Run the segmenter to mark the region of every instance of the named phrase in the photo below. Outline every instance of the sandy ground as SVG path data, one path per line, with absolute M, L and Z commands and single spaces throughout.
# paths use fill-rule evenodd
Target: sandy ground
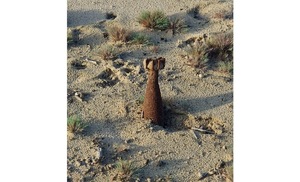
M 213 0 L 209 1 L 189 0 L 167 0 L 163 1 L 153 0 L 144 1 L 140 0 L 115 1 L 101 0 L 68 0 L 68 29 L 80 29 L 80 40 L 77 45 L 68 47 L 68 94 L 68 116 L 78 114 L 88 126 L 83 133 L 68 139 L 68 152 L 67 157 L 68 181 L 120 181 L 116 164 L 118 158 L 131 162 L 136 169 L 128 181 L 199 181 L 202 176 L 202 181 L 230 181 L 229 177 L 224 174 L 232 167 L 233 157 L 233 85 L 232 76 L 210 70 L 200 79 L 198 70 L 186 65 L 186 60 L 182 58 L 183 50 L 178 47 L 179 43 L 193 37 L 227 31 L 233 28 L 233 18 L 220 19 L 217 15 L 220 11 L 232 13 L 233 4 L 232 0 Z M 143 59 L 156 56 L 166 58 L 166 68 L 160 71 L 159 84 L 165 108 L 166 119 L 168 124 L 165 128 L 153 125 L 141 118 L 141 101 L 145 93 L 147 74 L 142 66 Z M 187 32 L 174 35 L 164 31 L 159 32 L 147 30 L 137 23 L 136 19 L 143 10 L 162 10 L 170 17 L 184 18 L 190 27 Z M 150 45 L 115 45 L 104 36 L 105 28 L 110 23 L 118 23 L 133 32 L 142 32 L 148 35 L 159 47 L 158 53 L 152 53 Z M 99 54 L 99 47 L 104 44 L 113 44 L 119 52 L 117 59 L 109 61 L 102 60 Z M 195 19 L 187 14 L 187 10 L 200 4 L 202 19 Z M 211 129 L 214 133 L 205 133 L 190 129 L 203 126 Z M 75 91 L 83 93 L 83 103 L 71 95 Z M 112 20 L 106 20 L 106 12 L 113 12 L 117 17 Z M 76 69 L 73 63 L 81 63 L 85 69 Z M 86 61 L 83 61 L 87 59 L 96 61 L 97 65 Z M 100 159 L 98 152 L 99 147 L 102 151 Z

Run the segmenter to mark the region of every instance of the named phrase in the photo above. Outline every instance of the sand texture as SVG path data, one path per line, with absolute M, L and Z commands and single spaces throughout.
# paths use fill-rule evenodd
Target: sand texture
M 105 0 L 68 0 L 68 31 L 79 30 L 78 41 L 75 45 L 68 45 L 67 71 L 68 101 L 67 116 L 78 115 L 87 126 L 82 133 L 68 136 L 67 164 L 68 172 L 68 180 L 73 182 L 90 181 L 100 182 L 104 181 L 174 181 L 178 182 L 209 181 L 231 181 L 230 170 L 232 173 L 233 153 L 233 80 L 232 75 L 212 70 L 202 71 L 188 65 L 184 55 L 184 42 L 192 37 L 200 37 L 205 34 L 209 36 L 216 33 L 232 31 L 233 27 L 232 11 L 234 3 L 230 0 L 162 0 L 128 0 L 124 1 L 118 0 L 111 1 Z M 165 127 L 152 124 L 147 120 L 141 118 L 142 104 L 147 82 L 147 71 L 143 66 L 143 60 L 151 57 L 162 57 L 166 58 L 165 67 L 159 73 L 159 84 L 164 107 Z M 137 21 L 137 17 L 143 10 L 162 10 L 168 17 L 184 19 L 189 28 L 184 32 L 173 35 L 170 31 L 162 31 L 150 30 L 141 26 Z M 107 27 L 112 24 L 118 24 L 131 31 L 146 34 L 154 45 L 142 45 L 114 42 L 106 37 Z M 117 52 L 117 56 L 111 60 L 102 60 L 99 51 L 102 45 L 112 45 Z M 135 169 L 130 177 L 122 176 L 117 165 L 119 160 L 131 162 Z M 201 12 L 198 18 L 187 14 L 188 10 L 199 5 Z M 110 12 L 117 17 L 110 19 L 105 15 Z M 226 18 L 219 18 L 219 13 L 227 14 Z M 155 45 L 159 47 L 158 51 L 153 51 Z M 196 131 L 197 127 L 207 131 Z

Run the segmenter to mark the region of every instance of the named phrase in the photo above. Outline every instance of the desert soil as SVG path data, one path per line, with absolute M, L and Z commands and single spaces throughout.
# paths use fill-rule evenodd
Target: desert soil
M 211 70 L 202 73 L 197 69 L 187 65 L 183 55 L 182 42 L 192 37 L 199 37 L 216 33 L 229 31 L 233 29 L 233 21 L 232 17 L 233 5 L 232 0 L 167 0 L 163 1 L 153 0 L 144 1 L 140 0 L 116 0 L 112 1 L 104 0 L 68 0 L 68 31 L 75 29 L 80 31 L 78 44 L 68 46 L 67 70 L 68 102 L 68 116 L 78 115 L 87 126 L 83 132 L 74 136 L 69 135 L 67 155 L 68 181 L 122 181 L 122 177 L 116 164 L 121 160 L 131 162 L 135 169 L 132 175 L 123 181 L 176 181 L 180 182 L 205 181 L 231 181 L 233 161 L 233 82 L 232 75 Z M 143 67 L 143 60 L 149 57 L 166 57 L 166 66 L 159 74 L 159 81 L 161 93 L 163 100 L 167 126 L 163 127 L 154 125 L 147 120 L 141 119 L 141 105 L 145 91 L 147 79 L 147 73 Z M 136 20 L 140 13 L 145 10 L 162 10 L 168 17 L 183 18 L 189 27 L 187 31 L 173 35 L 170 31 L 155 31 L 144 28 Z M 106 37 L 106 27 L 115 22 L 133 32 L 141 32 L 149 36 L 151 42 L 159 47 L 158 52 L 153 52 L 153 45 L 136 45 L 113 42 Z M 99 48 L 106 44 L 111 44 L 118 52 L 118 58 L 106 61 L 100 57 Z M 188 10 L 200 5 L 200 17 L 195 18 L 188 14 Z M 117 17 L 113 19 L 107 19 L 106 14 L 111 12 Z M 201 132 L 194 129 L 203 127 L 210 132 Z M 220 18 L 219 13 L 228 13 L 228 18 Z M 79 93 L 79 99 L 75 97 L 75 93 Z M 98 155 L 101 147 L 101 156 Z

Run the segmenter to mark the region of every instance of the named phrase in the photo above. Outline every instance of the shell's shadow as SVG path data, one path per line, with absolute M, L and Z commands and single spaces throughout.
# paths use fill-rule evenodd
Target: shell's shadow
M 208 97 L 200 98 L 192 98 L 180 100 L 178 101 L 184 108 L 188 108 L 189 113 L 194 114 L 200 112 L 201 112 L 215 108 L 233 102 L 233 92 L 229 92 L 222 94 Z M 194 107 L 189 107 L 192 106 Z
M 181 108 L 175 109 L 165 109 L 164 113 L 165 115 L 165 128 L 170 130 L 171 131 L 175 131 L 187 129 L 187 126 L 183 123 L 189 118 L 189 114 L 193 114 L 192 115 L 212 109 L 223 105 L 228 104 L 233 102 L 233 92 L 229 92 L 222 94 L 208 97 L 198 98 L 190 98 L 179 100 L 173 100 L 171 104 L 174 103 L 179 104 L 177 105 Z

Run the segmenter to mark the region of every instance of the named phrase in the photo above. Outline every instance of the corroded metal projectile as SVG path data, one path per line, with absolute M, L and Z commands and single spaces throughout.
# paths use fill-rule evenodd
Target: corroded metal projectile
M 144 65 L 145 70 L 148 70 L 148 78 L 144 100 L 143 107 L 143 117 L 146 119 L 151 119 L 153 124 L 157 124 L 162 126 L 164 125 L 163 120 L 164 120 L 163 113 L 162 99 L 158 82 L 158 76 L 159 70 L 164 68 L 165 66 L 165 58 L 160 57 L 158 58 L 149 58 L 145 59 L 143 63 Z

